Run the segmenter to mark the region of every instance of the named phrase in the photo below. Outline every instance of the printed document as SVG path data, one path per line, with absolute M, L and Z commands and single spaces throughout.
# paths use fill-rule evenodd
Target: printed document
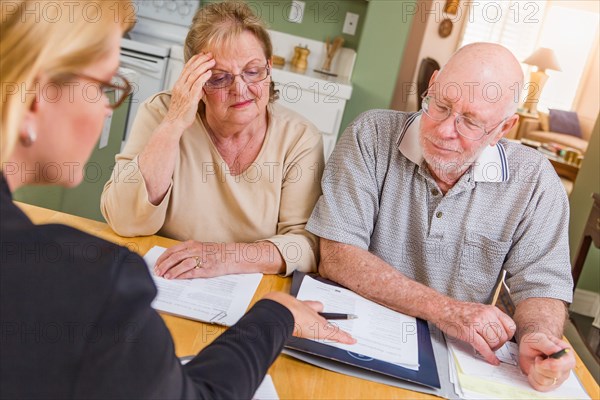
M 151 306 L 159 311 L 205 322 L 230 326 L 236 323 L 246 311 L 262 278 L 261 273 L 229 275 L 212 278 L 185 279 L 169 280 L 156 276 L 153 271 L 156 261 L 166 249 L 155 245 L 144 257 L 158 290 L 158 294 Z
M 279 397 L 273 382 L 271 376 L 267 374 L 261 384 L 258 388 L 252 400 L 279 400 Z
M 351 320 L 341 320 L 329 321 L 350 333 L 358 342 L 353 345 L 347 345 L 324 340 L 318 340 L 319 342 L 343 349 L 349 352 L 394 364 L 413 370 L 419 370 L 417 325 L 415 318 L 394 311 L 364 298 L 349 290 L 324 283 L 314 279 L 309 276 L 304 276 L 297 298 L 301 300 L 316 300 L 324 303 L 324 312 L 355 314 L 359 318 Z
M 558 388 L 552 391 L 543 393 L 537 391 L 530 386 L 526 376 L 521 370 L 518 364 L 518 345 L 512 342 L 506 342 L 502 348 L 495 353 L 502 357 L 500 365 L 496 366 L 490 364 L 476 354 L 475 350 L 467 343 L 447 338 L 450 379 L 454 385 L 455 391 L 461 398 L 472 399 L 590 399 L 572 370 L 569 378 Z

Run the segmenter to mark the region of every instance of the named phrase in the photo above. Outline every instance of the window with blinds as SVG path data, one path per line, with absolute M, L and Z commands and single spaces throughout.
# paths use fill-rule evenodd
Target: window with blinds
M 544 18 L 546 2 L 542 1 L 473 1 L 471 5 L 466 26 L 462 40 L 461 46 L 480 41 L 499 43 L 511 50 L 518 60 L 522 60 L 532 53 L 536 47 Z
M 495 1 L 479 0 L 468 3 L 470 6 L 468 16 L 460 46 L 481 41 L 499 43 L 511 50 L 518 60 L 524 60 L 539 47 L 553 48 L 563 71 L 547 71 L 550 77 L 541 94 L 538 110 L 545 111 L 549 108 L 572 109 L 583 72 L 590 56 L 598 34 L 598 13 L 580 9 L 573 3 L 562 1 Z M 522 64 L 526 82 L 531 66 Z
M 559 6 L 552 6 L 547 14 L 539 41 L 539 47 L 546 47 L 554 49 L 562 71 L 547 71 L 549 78 L 541 94 L 538 108 L 544 111 L 550 108 L 569 110 L 573 109 L 577 106 L 576 99 L 579 90 L 586 82 L 582 81 L 586 65 L 592 62 L 591 54 L 594 48 L 598 46 L 598 37 L 599 17 L 597 13 L 584 10 Z

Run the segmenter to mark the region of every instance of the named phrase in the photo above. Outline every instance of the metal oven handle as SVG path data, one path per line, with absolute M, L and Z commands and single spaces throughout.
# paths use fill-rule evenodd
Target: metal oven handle
M 139 69 L 151 72 L 160 72 L 161 68 L 158 66 L 153 67 L 151 66 L 147 63 L 134 61 L 132 60 L 126 60 L 122 58 L 121 59 L 121 65 L 130 67 L 139 68 Z

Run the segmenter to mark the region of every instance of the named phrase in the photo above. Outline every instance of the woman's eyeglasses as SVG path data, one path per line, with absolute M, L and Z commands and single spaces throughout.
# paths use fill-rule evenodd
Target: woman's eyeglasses
M 244 82 L 248 84 L 261 82 L 267 78 L 270 74 L 270 69 L 268 65 L 261 67 L 253 67 L 245 69 L 239 74 L 232 74 L 228 72 L 216 69 L 212 70 L 211 78 L 205 83 L 205 87 L 209 89 L 220 89 L 231 86 L 237 76 L 240 76 Z
M 108 107 L 114 110 L 118 108 L 127 98 L 132 92 L 132 87 L 129 81 L 123 76 L 117 73 L 109 82 L 92 77 L 85 74 L 77 73 L 70 73 L 63 76 L 60 76 L 53 81 L 58 82 L 67 82 L 75 77 L 87 80 L 97 84 L 103 96 L 108 99 Z M 98 98 L 94 98 L 94 102 L 98 100 Z M 85 95 L 88 95 L 87 90 Z
M 132 87 L 129 81 L 123 76 L 117 73 L 110 82 L 103 81 L 83 74 L 75 74 L 79 77 L 99 84 L 100 89 L 109 101 L 108 107 L 114 110 L 120 106 L 132 92 Z

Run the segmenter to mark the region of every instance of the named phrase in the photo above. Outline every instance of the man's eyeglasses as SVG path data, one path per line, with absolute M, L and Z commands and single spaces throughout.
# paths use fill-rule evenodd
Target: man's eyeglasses
M 253 67 L 245 69 L 239 74 L 233 74 L 221 70 L 213 69 L 211 77 L 205 84 L 205 87 L 209 89 L 220 89 L 231 86 L 237 76 L 240 76 L 244 82 L 248 84 L 260 82 L 266 79 L 270 74 L 270 69 L 268 65 L 261 67 Z
M 505 118 L 493 128 L 489 130 L 485 128 L 483 123 L 474 120 L 460 113 L 455 113 L 456 116 L 454 122 L 455 128 L 460 135 L 471 140 L 479 140 L 483 137 L 490 134 L 503 124 L 509 118 Z M 422 102 L 422 108 L 426 115 L 432 119 L 438 121 L 444 121 L 453 113 L 451 107 L 438 101 L 432 96 L 424 96 Z

